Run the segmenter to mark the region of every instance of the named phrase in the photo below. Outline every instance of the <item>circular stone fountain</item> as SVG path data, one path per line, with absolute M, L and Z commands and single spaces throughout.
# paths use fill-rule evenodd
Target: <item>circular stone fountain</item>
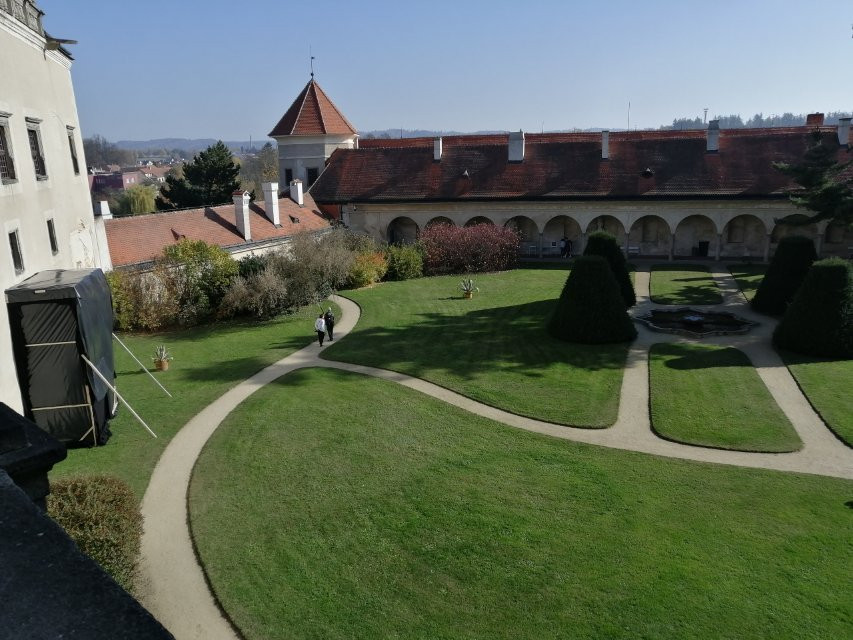
M 635 317 L 635 320 L 655 331 L 681 335 L 698 338 L 720 335 L 745 334 L 754 326 L 758 324 L 729 312 L 719 311 L 702 311 L 687 307 L 673 309 L 655 309 Z

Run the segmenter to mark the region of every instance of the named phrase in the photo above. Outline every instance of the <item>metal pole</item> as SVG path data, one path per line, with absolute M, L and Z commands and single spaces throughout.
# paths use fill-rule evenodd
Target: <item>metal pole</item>
M 148 426 L 144 421 L 118 392 L 114 386 L 107 380 L 90 360 L 81 354 L 81 357 L 101 380 L 112 390 L 115 395 L 127 408 L 133 415 L 155 439 L 157 436 Z
M 112 335 L 114 338 L 127 352 L 140 366 L 142 370 L 154 380 L 154 381 L 169 397 L 173 397 L 168 391 L 148 370 L 142 362 L 138 360 L 128 347 L 113 333 Z

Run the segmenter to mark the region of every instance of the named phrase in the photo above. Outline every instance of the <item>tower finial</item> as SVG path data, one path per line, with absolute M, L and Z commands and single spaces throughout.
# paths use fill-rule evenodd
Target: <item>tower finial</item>
M 313 80 L 314 77 L 313 62 L 315 58 L 312 54 L 311 44 L 309 46 L 310 68 L 310 75 Z

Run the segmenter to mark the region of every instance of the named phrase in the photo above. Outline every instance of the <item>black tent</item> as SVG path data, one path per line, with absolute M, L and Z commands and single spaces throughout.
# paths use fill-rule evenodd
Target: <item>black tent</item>
M 40 272 L 5 292 L 17 373 L 26 416 L 46 431 L 68 446 L 88 446 L 106 443 L 109 436 L 108 421 L 115 413 L 115 399 L 113 393 L 84 360 L 88 359 L 112 385 L 115 378 L 112 343 L 113 315 L 110 290 L 104 274 L 100 269 L 50 270 Z

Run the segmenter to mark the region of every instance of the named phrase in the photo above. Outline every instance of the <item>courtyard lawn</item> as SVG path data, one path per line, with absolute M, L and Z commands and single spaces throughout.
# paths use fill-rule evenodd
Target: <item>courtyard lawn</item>
M 850 389 L 853 384 L 853 360 L 822 360 L 811 357 L 798 355 L 788 352 L 782 352 L 782 356 L 803 392 L 824 421 L 835 434 L 849 446 L 853 447 L 853 394 Z
M 127 482 L 141 500 L 158 458 L 178 430 L 193 416 L 232 386 L 316 339 L 313 329 L 314 308 L 309 307 L 295 314 L 268 321 L 236 321 L 146 335 L 119 335 L 121 339 L 149 369 L 153 370 L 152 356 L 156 345 L 165 344 L 174 357 L 168 372 L 154 372 L 155 377 L 169 390 L 173 397 L 167 397 L 118 344 L 114 343 L 118 390 L 159 437 L 153 439 L 123 406 L 111 424 L 112 436 L 106 446 L 89 449 L 69 449 L 67 459 L 55 466 L 50 475 L 51 479 L 76 474 L 106 473 L 120 477 Z
M 362 307 L 361 321 L 348 338 L 327 349 L 322 357 L 390 369 L 429 380 L 482 402 L 514 413 L 562 424 L 587 427 L 605 427 L 615 423 L 627 344 L 586 346 L 563 342 L 550 337 L 544 327 L 569 272 L 564 269 L 520 269 L 492 274 L 474 274 L 473 279 L 480 290 L 471 301 L 463 299 L 459 289 L 460 275 L 384 283 L 376 287 L 345 293 Z
M 579 444 L 520 431 L 486 420 L 392 383 L 337 371 L 313 369 L 295 372 L 259 391 L 228 417 L 205 448 L 195 470 L 189 496 L 193 537 L 217 598 L 246 638 L 621 638 L 689 639 L 726 638 L 822 639 L 848 637 L 853 620 L 850 604 L 853 524 L 850 507 L 853 481 L 695 463 Z
M 650 348 L 650 398 L 652 426 L 656 433 L 667 439 L 689 444 L 746 451 L 787 452 L 799 449 L 803 445 L 790 422 L 776 403 L 745 354 L 737 349 L 690 344 L 658 343 Z
M 719 289 L 707 269 L 703 265 L 683 264 L 657 264 L 652 266 L 650 280 L 650 299 L 657 304 L 682 305 L 710 305 L 722 303 L 723 299 Z
M 751 301 L 755 294 L 767 270 L 767 265 L 759 264 L 735 264 L 729 265 L 729 269 L 736 281 L 741 291 L 747 300 Z

